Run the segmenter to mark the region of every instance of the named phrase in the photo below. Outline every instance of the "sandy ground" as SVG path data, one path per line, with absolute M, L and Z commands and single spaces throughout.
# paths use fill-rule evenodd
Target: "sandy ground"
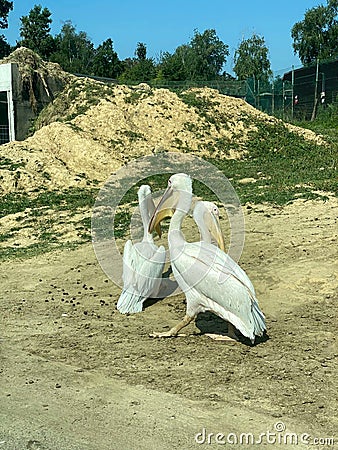
M 185 309 L 183 294 L 152 303 L 140 314 L 124 316 L 114 309 L 120 291 L 101 270 L 90 243 L 73 250 L 58 251 L 28 260 L 3 262 L 1 274 L 0 395 L 0 449 L 128 450 L 222 448 L 216 441 L 216 433 L 222 433 L 233 441 L 243 433 L 252 433 L 257 442 L 260 433 L 275 433 L 275 439 L 283 439 L 288 432 L 297 433 L 299 443 L 280 444 L 279 448 L 334 448 L 330 443 L 315 446 L 314 438 L 335 438 L 338 447 L 337 392 L 337 348 L 336 341 L 337 319 L 337 199 L 328 201 L 297 201 L 283 208 L 260 205 L 245 207 L 246 243 L 240 263 L 254 283 L 261 306 L 267 317 L 268 338 L 252 347 L 243 339 L 238 343 L 215 342 L 202 334 L 220 329 L 226 330 L 226 324 L 209 314 L 204 314 L 185 330 L 188 336 L 161 340 L 148 338 L 149 333 L 166 329 L 183 317 Z M 263 436 L 263 448 L 276 448 L 271 434 L 269 443 Z M 300 442 L 302 433 L 310 435 L 308 445 Z M 204 428 L 209 436 L 198 435 Z M 240 448 L 229 443 L 225 448 Z M 252 444 L 243 448 L 260 447 Z

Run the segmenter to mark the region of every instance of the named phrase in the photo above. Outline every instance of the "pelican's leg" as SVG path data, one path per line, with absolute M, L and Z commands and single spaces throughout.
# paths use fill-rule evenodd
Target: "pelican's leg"
M 236 329 L 232 323 L 228 322 L 228 331 L 227 335 L 234 340 L 237 341 L 239 340 L 237 336 L 235 331 Z
M 158 333 L 154 333 L 150 334 L 150 337 L 172 337 L 177 336 L 179 331 L 190 323 L 190 322 L 195 318 L 187 315 L 185 315 L 185 317 L 175 326 L 168 331 L 166 332 Z
M 206 333 L 205 335 L 215 340 L 223 341 L 227 341 L 238 342 L 239 340 L 235 332 L 235 328 L 229 321 L 228 324 L 228 333 L 225 335 L 214 334 L 210 333 Z

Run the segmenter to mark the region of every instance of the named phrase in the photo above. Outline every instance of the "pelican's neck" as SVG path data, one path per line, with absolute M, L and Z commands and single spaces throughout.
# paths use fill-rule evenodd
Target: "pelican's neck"
M 152 233 L 151 235 L 148 231 L 148 225 L 146 226 L 144 226 L 144 231 L 143 238 L 143 242 L 147 241 L 148 242 L 153 242 L 153 238 Z
M 201 236 L 201 240 L 207 243 L 211 243 L 211 236 L 208 228 L 204 220 L 203 213 L 203 211 L 198 210 L 198 212 L 194 211 L 193 217 L 199 229 L 200 234 Z
M 151 242 L 153 241 L 153 237 L 152 236 L 148 231 L 148 229 L 150 217 L 153 211 L 149 211 L 149 205 L 146 198 L 142 198 L 144 199 L 139 199 L 139 206 L 141 218 L 143 226 L 144 233 L 143 236 L 143 241 L 147 241 Z
M 207 243 L 211 243 L 211 237 L 210 233 L 208 229 L 205 225 L 206 224 L 202 223 L 204 224 L 199 226 L 199 230 L 201 235 L 201 239 L 202 241 Z
M 169 248 L 177 247 L 183 245 L 184 245 L 185 241 L 184 236 L 181 230 L 183 220 L 186 215 L 186 213 L 185 212 L 180 210 L 176 210 L 171 219 L 169 228 L 168 239 Z

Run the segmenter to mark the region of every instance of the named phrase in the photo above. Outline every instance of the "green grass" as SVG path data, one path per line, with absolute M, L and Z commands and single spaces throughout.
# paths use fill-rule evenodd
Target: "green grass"
M 327 146 L 317 145 L 294 133 L 290 133 L 283 124 L 275 125 L 264 124 L 264 125 L 257 124 L 259 133 L 251 132 L 249 138 L 249 154 L 239 160 L 220 160 L 210 159 L 211 163 L 215 164 L 231 181 L 242 203 L 251 202 L 255 203 L 268 202 L 282 205 L 296 198 L 322 198 L 321 194 L 315 194 L 316 190 L 329 191 L 337 194 L 336 172 L 337 168 L 337 146 L 333 143 Z M 256 183 L 242 184 L 238 181 L 244 178 L 256 178 Z
M 14 257 L 32 257 L 59 248 L 73 248 L 77 245 L 90 241 L 90 219 L 86 218 L 82 219 L 76 226 L 76 230 L 78 238 L 76 242 L 64 242 L 62 233 L 56 232 L 52 229 L 55 224 L 61 224 L 62 220 L 58 220 L 48 214 L 47 210 L 60 211 L 66 212 L 67 216 L 67 222 L 71 222 L 71 218 L 78 212 L 83 213 L 83 210 L 89 210 L 94 204 L 98 189 L 69 188 L 63 191 L 43 191 L 34 197 L 25 194 L 11 193 L 2 197 L 1 202 L 1 217 L 11 214 L 25 212 L 24 216 L 18 216 L 16 222 L 19 225 L 0 235 L 0 241 L 4 244 L 10 239 L 15 238 L 15 232 L 27 227 L 34 228 L 32 232 L 38 241 L 30 245 L 23 247 L 10 245 L 1 248 L 0 257 L 0 261 Z
M 32 197 L 27 194 L 14 193 L 10 193 L 2 197 L 1 202 L 2 202 L 1 207 L 0 217 L 15 213 L 22 212 L 27 208 L 34 208 L 39 216 L 39 208 L 48 207 L 57 210 L 75 210 L 79 208 L 90 207 L 94 204 L 96 195 L 98 190 L 96 189 L 69 188 L 63 191 L 44 191 L 38 194 L 36 197 Z
M 87 242 L 87 240 L 79 240 L 78 242 L 66 243 L 54 243 L 46 241 L 42 242 L 35 243 L 25 247 L 8 247 L 1 249 L 0 258 L 3 261 L 14 258 L 29 258 L 50 252 L 57 249 L 75 249 L 79 245 L 83 243 Z
M 11 171 L 16 171 L 18 168 L 26 166 L 24 162 L 14 162 L 10 159 L 6 157 L 2 156 L 0 156 L 0 169 L 5 169 Z

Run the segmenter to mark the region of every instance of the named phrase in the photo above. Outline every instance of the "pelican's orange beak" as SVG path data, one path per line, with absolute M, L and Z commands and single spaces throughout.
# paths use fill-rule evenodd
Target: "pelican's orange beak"
M 206 210 L 204 214 L 204 219 L 207 226 L 211 235 L 215 240 L 222 251 L 225 251 L 225 246 L 224 239 L 220 224 L 219 217 L 211 213 L 207 210 Z
M 176 197 L 173 189 L 169 186 L 164 193 L 151 218 L 149 224 L 148 230 L 150 233 L 157 229 L 160 225 L 161 221 L 168 217 L 172 217 L 175 211 Z

